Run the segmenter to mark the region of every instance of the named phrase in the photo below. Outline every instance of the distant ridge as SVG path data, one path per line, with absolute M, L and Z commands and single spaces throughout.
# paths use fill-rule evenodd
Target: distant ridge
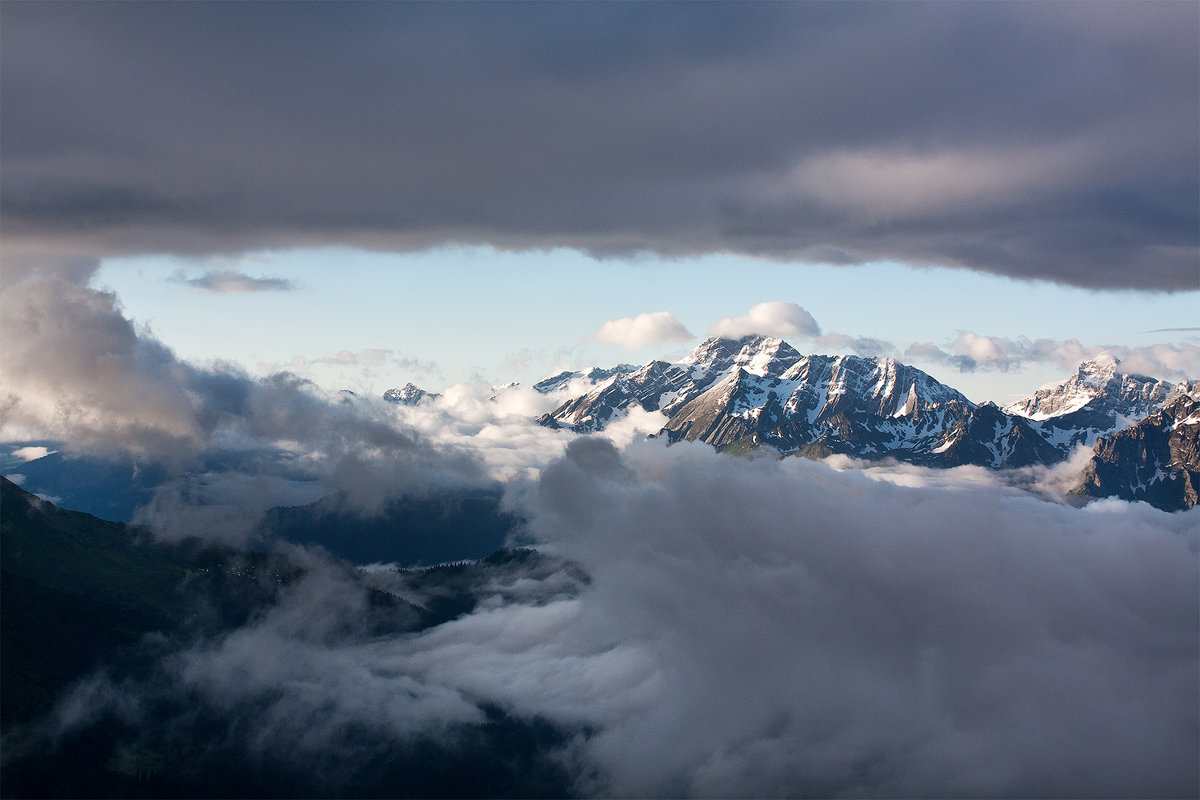
M 751 335 L 737 339 L 710 337 L 678 362 L 652 361 L 642 366 L 562 374 L 534 385 L 543 392 L 565 387 L 569 380 L 583 380 L 588 391 L 568 400 L 539 419 L 540 424 L 586 433 L 598 432 L 633 408 L 664 413 L 666 421 L 658 434 L 672 441 L 700 441 L 734 453 L 767 446 L 784 453 L 819 457 L 837 453 L 864 459 L 889 458 L 930 467 L 973 465 L 996 469 L 1062 463 L 1077 446 L 1092 446 L 1159 411 L 1168 399 L 1186 391 L 1165 381 L 1119 372 L 1119 361 L 1107 354 L 1081 364 L 1075 374 L 1003 409 L 990 402 L 976 404 L 923 371 L 890 358 L 801 354 L 781 339 Z

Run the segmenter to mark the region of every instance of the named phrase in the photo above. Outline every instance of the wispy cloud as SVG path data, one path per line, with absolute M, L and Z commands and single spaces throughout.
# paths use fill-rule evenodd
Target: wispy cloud
M 1031 364 L 1053 364 L 1067 371 L 1074 370 L 1080 363 L 1106 352 L 1121 360 L 1123 371 L 1170 379 L 1200 377 L 1200 346 L 1186 343 L 1159 343 L 1141 346 L 1109 345 L 1086 345 L 1075 339 L 1064 340 L 1013 338 L 984 335 L 962 330 L 951 340 L 942 344 L 915 342 L 902 349 L 890 340 L 835 332 L 824 333 L 813 316 L 797 304 L 776 301 L 757 304 L 746 315 L 723 318 L 709 327 L 710 335 L 734 338 L 754 334 L 783 338 L 806 352 L 816 347 L 834 353 L 852 353 L 865 356 L 899 357 L 948 367 L 962 373 L 1018 371 Z M 1165 329 L 1161 332 L 1197 329 Z
M 760 335 L 784 339 L 803 351 L 810 352 L 814 350 L 839 354 L 850 353 L 863 356 L 892 356 L 896 354 L 895 344 L 887 340 L 866 336 L 858 336 L 836 332 L 823 332 L 816 319 L 807 310 L 795 303 L 778 301 L 767 301 L 755 305 L 744 315 L 723 318 L 709 326 L 709 335 L 730 338 L 738 338 L 748 335 Z
M 1200 375 L 1200 346 L 1183 343 L 1164 343 L 1141 346 L 1107 345 L 1085 345 L 1075 339 L 1062 340 L 1042 339 L 1035 340 L 988 336 L 966 331 L 947 344 L 939 345 L 930 342 L 912 344 L 904 352 L 905 357 L 947 365 L 961 372 L 1017 370 L 1030 363 L 1054 364 L 1066 370 L 1072 370 L 1082 362 L 1106 352 L 1119 359 L 1123 371 L 1144 374 L 1166 379 L 1190 378 Z
M 217 293 L 230 294 L 281 291 L 290 291 L 298 288 L 296 283 L 288 279 L 273 277 L 254 277 L 234 269 L 208 271 L 199 276 L 189 277 L 182 271 L 177 271 L 169 280 L 194 288 Z
M 331 355 L 308 357 L 296 356 L 286 363 L 262 363 L 257 366 L 261 372 L 286 371 L 325 383 L 337 380 L 340 388 L 367 389 L 380 382 L 388 384 L 385 388 L 402 385 L 411 380 L 439 380 L 442 374 L 439 365 L 433 361 L 406 354 L 390 348 L 365 348 L 357 351 L 341 350 Z

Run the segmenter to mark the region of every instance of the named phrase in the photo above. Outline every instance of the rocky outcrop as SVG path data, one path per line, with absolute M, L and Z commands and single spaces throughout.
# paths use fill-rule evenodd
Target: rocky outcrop
M 1062 381 L 1044 386 L 1028 397 L 1004 407 L 1005 412 L 1032 420 L 1044 439 L 1053 443 L 1065 454 L 1079 444 L 1090 446 L 1102 437 L 1119 430 L 1145 417 L 1160 408 L 1173 388 L 1172 383 L 1141 375 L 1120 372 L 1120 361 L 1111 355 L 1105 354 L 1080 364 L 1074 375 Z
M 1196 506 L 1200 493 L 1200 386 L 1186 381 L 1174 389 L 1162 408 L 1134 425 L 1099 440 L 1077 491 L 1079 495 L 1092 498 L 1115 497 L 1129 501 L 1144 501 L 1164 510 L 1182 510 Z
M 392 388 L 384 392 L 382 398 L 386 401 L 401 405 L 414 406 L 425 400 L 434 400 L 438 398 L 439 394 L 427 392 L 411 383 L 406 383 L 401 389 Z

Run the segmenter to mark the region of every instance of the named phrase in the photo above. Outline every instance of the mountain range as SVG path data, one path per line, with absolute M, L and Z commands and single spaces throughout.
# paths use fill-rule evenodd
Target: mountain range
M 634 409 L 662 414 L 662 424 L 653 435 L 671 442 L 700 441 L 736 455 L 759 449 L 817 458 L 838 454 L 869 461 L 889 459 L 937 469 L 973 464 L 990 470 L 1059 464 L 1086 448 L 1092 456 L 1072 494 L 1082 499 L 1109 497 L 1143 501 L 1167 510 L 1191 508 L 1200 494 L 1200 427 L 1194 407 L 1200 400 L 1200 382 L 1186 380 L 1175 383 L 1123 371 L 1119 361 L 1106 353 L 1080 364 L 1074 373 L 1002 408 L 991 402 L 976 403 L 918 368 L 888 358 L 847 355 L 804 355 L 783 340 L 760 336 L 707 339 L 682 359 L 559 372 L 536 383 L 531 388 L 560 402 L 534 422 L 583 434 L 599 432 Z M 62 441 L 23 441 L 0 448 L 0 471 L 40 496 L 112 520 L 129 521 L 168 477 L 162 466 L 129 457 L 95 457 L 71 452 Z M 315 521 L 329 511 L 319 504 L 302 511 L 278 512 L 271 520 L 281 538 L 309 542 Z M 427 406 L 442 402 L 441 396 L 411 384 L 385 392 L 382 399 L 397 406 Z M 388 559 L 413 564 L 440 560 L 434 538 L 410 552 L 386 554 Z M 244 467 L 239 452 L 207 453 L 203 469 L 215 473 Z M 460 530 L 501 532 L 500 517 L 488 512 Z M 404 519 L 440 520 L 441 511 L 432 507 L 395 510 Z M 482 557 L 502 539 L 490 534 L 469 548 L 469 557 Z M 371 549 L 378 536 L 364 527 L 353 546 Z
M 538 419 L 542 425 L 585 433 L 598 432 L 633 408 L 662 413 L 666 421 L 657 435 L 672 441 L 701 441 L 735 454 L 766 446 L 785 454 L 819 457 L 840 454 L 862 459 L 891 458 L 912 464 L 944 468 L 970 464 L 995 469 L 1061 463 L 1080 446 L 1094 448 L 1093 460 L 1077 493 L 1085 497 L 1118 496 L 1174 509 L 1194 506 L 1199 464 L 1194 406 L 1200 397 L 1200 388 L 1187 380 L 1178 384 L 1120 371 L 1120 361 L 1106 354 L 1080 364 L 1075 374 L 1002 408 L 991 402 L 978 404 L 919 369 L 885 357 L 803 355 L 781 339 L 751 335 L 740 339 L 710 338 L 681 360 L 561 373 L 533 385 L 543 394 L 581 384 L 585 390 Z M 1155 448 L 1153 458 L 1142 449 Z
M 1165 510 L 1182 510 L 1196 505 L 1200 494 L 1200 390 L 1189 381 L 1186 391 L 1177 387 L 1162 406 L 1135 424 L 1099 440 L 1077 490 L 1079 495 L 1091 497 L 1116 497 L 1126 500 L 1143 500 Z

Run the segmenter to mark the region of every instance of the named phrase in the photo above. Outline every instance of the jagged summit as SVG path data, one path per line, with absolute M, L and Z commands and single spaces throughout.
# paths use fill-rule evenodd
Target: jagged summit
M 1081 441 L 1111 432 L 1147 415 L 1162 405 L 1172 387 L 1171 383 L 1142 375 L 1122 373 L 1119 369 L 1121 361 L 1108 353 L 1104 353 L 1080 364 L 1074 375 L 1064 380 L 1043 386 L 1031 395 L 1005 407 L 1007 413 L 1022 416 L 1054 428 L 1086 429 L 1093 432 Z
M 434 400 L 441 396 L 435 393 L 430 393 L 409 382 L 399 389 L 392 388 L 384 392 L 381 398 L 386 401 L 402 405 L 414 406 L 427 399 Z
M 1108 352 L 1104 352 L 1093 358 L 1081 362 L 1072 380 L 1078 385 L 1093 387 L 1101 390 L 1120 373 L 1120 360 Z M 1052 387 L 1059 384 L 1050 384 L 1047 386 Z
M 639 367 L 631 364 L 622 364 L 607 369 L 596 367 L 580 371 L 566 370 L 543 379 L 534 384 L 532 388 L 541 393 L 548 393 L 566 388 L 571 382 L 582 378 L 594 384 L 599 383 L 617 374 L 636 371 Z
M 1115 496 L 1128 501 L 1145 501 L 1161 509 L 1172 511 L 1190 508 L 1200 503 L 1200 387 L 1194 382 L 1185 380 L 1173 387 L 1166 401 L 1153 413 L 1130 426 L 1099 440 L 1077 490 L 1078 494 L 1087 497 Z
M 707 369 L 724 371 L 736 366 L 756 375 L 764 375 L 770 372 L 781 372 L 801 358 L 801 354 L 781 339 L 756 335 L 751 335 L 735 339 L 717 337 L 709 338 L 696 347 L 678 363 Z
M 1084 361 L 1080 364 L 1077 373 L 1078 376 L 1091 375 L 1111 375 L 1116 372 L 1121 363 L 1119 359 L 1107 351 L 1101 353 L 1095 357 Z
M 993 466 L 1041 463 L 1059 458 L 1057 450 L 1029 433 L 1027 422 L 1013 423 L 995 406 L 981 411 L 964 396 L 920 370 L 892 359 L 841 355 L 803 355 L 786 342 L 773 337 L 749 336 L 735 339 L 717 337 L 706 340 L 678 362 L 653 361 L 633 371 L 615 373 L 541 418 L 541 423 L 587 433 L 600 430 L 635 406 L 667 417 L 660 434 L 670 439 L 700 441 L 736 451 L 766 444 L 783 452 L 844 453 L 860 457 L 894 456 L 911 462 L 936 464 L 977 463 Z
M 1107 352 L 1080 364 L 1073 375 L 1003 409 L 990 402 L 977 405 L 921 370 L 890 358 L 849 355 L 803 355 L 781 339 L 763 336 L 717 337 L 705 340 L 678 362 L 652 361 L 642 366 L 590 371 L 580 384 L 587 392 L 568 400 L 540 419 L 541 424 L 587 433 L 601 430 L 634 407 L 666 417 L 659 434 L 671 441 L 700 441 L 737 453 L 765 444 L 784 453 L 819 455 L 838 453 L 861 458 L 892 458 L 916 464 L 944 467 L 971 464 L 995 468 L 1060 463 L 1079 445 L 1089 445 L 1144 418 L 1172 397 L 1196 397 L 1196 384 L 1187 381 L 1177 386 L 1145 376 L 1122 374 L 1119 360 Z M 559 389 L 583 373 L 564 373 L 543 383 Z
M 1182 380 L 1172 388 L 1164 402 L 1164 405 L 1172 404 L 1185 397 L 1200 403 L 1200 381 L 1186 379 Z

